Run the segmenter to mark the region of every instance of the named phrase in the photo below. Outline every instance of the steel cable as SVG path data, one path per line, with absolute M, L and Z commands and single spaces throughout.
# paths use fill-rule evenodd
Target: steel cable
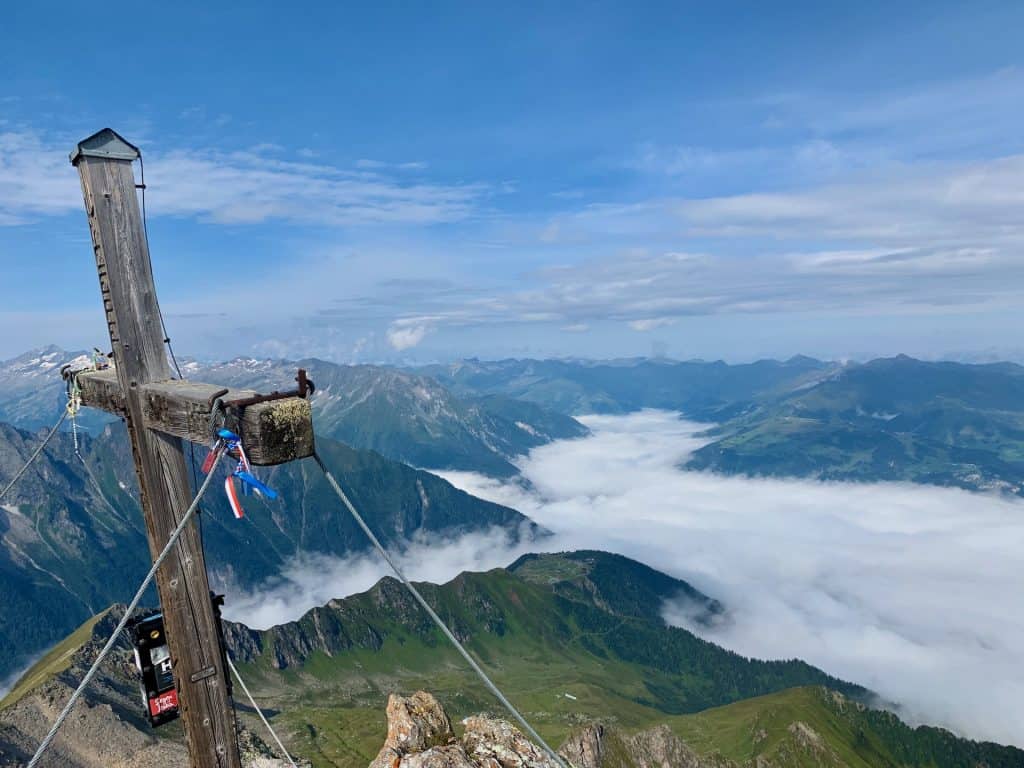
M 325 475 L 330 485 L 378 552 L 420 605 L 462 656 L 489 690 L 524 729 L 527 733 L 552 759 L 561 768 L 569 768 L 565 760 L 555 752 L 493 682 L 410 581 L 380 542 L 344 492 L 317 452 L 313 457 Z
M 29 762 L 25 768 L 34 768 L 52 742 L 60 728 L 71 712 L 84 690 L 91 681 L 102 663 L 112 650 L 159 568 L 172 550 L 175 544 L 194 514 L 202 497 L 209 487 L 215 474 L 211 472 L 207 476 L 187 510 L 167 541 L 135 595 L 127 607 L 120 621 L 94 662 L 77 687 Z M 218 449 L 218 454 L 223 453 L 222 449 Z
M 0 493 L 0 502 L 5 496 L 24 474 L 40 454 L 56 433 L 68 415 L 68 409 L 62 409 L 61 415 L 42 442 L 36 449 L 24 466 L 19 470 L 5 488 Z

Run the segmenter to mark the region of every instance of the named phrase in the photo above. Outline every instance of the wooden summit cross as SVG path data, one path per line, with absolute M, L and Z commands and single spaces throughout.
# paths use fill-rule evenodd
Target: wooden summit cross
M 77 374 L 83 404 L 115 413 L 125 418 L 132 447 L 152 558 L 159 553 L 193 500 L 182 440 L 208 445 L 212 442 L 210 413 L 219 394 L 226 401 L 243 401 L 240 428 L 249 460 L 255 465 L 273 465 L 313 455 L 314 440 L 309 402 L 297 396 L 263 401 L 255 393 L 172 379 L 132 165 L 142 153 L 111 129 L 104 129 L 79 143 L 69 159 L 79 171 L 113 353 L 114 368 Z M 156 577 L 192 768 L 240 768 L 233 714 L 227 691 L 227 671 L 223 665 L 201 541 L 195 525 L 188 525 Z

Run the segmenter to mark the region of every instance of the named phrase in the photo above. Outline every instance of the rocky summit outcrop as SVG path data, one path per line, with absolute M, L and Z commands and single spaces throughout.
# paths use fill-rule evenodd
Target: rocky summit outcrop
M 464 728 L 461 738 L 456 736 L 448 717 L 439 702 L 430 693 L 418 692 L 409 697 L 392 694 L 387 705 L 388 733 L 383 747 L 368 768 L 561 768 L 548 754 L 524 736 L 520 730 L 505 720 L 485 715 L 470 716 L 461 722 Z M 633 735 L 626 735 L 616 729 L 600 724 L 590 724 L 572 733 L 557 752 L 571 768 L 732 768 L 733 764 L 718 757 L 701 758 L 664 725 Z
M 418 692 L 409 697 L 391 694 L 387 707 L 388 729 L 385 743 L 369 768 L 499 768 L 560 768 L 550 757 L 524 737 L 518 729 L 505 721 L 482 715 L 470 717 L 463 721 L 464 731 L 461 739 L 456 737 L 449 719 L 439 702 L 430 693 Z

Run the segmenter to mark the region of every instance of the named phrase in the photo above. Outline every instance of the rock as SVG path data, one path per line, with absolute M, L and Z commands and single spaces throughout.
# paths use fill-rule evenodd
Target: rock
M 559 753 L 565 758 L 576 768 L 601 768 L 605 752 L 605 726 L 598 724 L 592 724 L 584 727 L 572 733 L 559 749 Z
M 449 718 L 437 700 L 430 693 L 418 692 L 409 697 L 391 694 L 387 707 L 388 729 L 385 743 L 369 768 L 488 768 L 560 768 L 538 747 L 534 745 L 516 728 L 504 720 L 483 716 L 470 717 L 463 721 L 465 732 L 461 741 L 456 740 Z
M 407 698 L 395 695 L 390 696 L 387 708 L 388 726 L 388 735 L 385 745 L 408 752 L 416 752 L 423 751 L 431 747 L 447 744 L 455 738 L 450 721 L 441 705 L 430 693 L 418 692 Z
M 459 743 L 445 746 L 434 747 L 420 753 L 409 755 L 400 760 L 402 768 L 477 768 L 477 764 L 468 756 L 464 748 Z
M 677 736 L 672 732 L 669 726 L 663 724 L 639 733 L 626 740 L 638 768 L 704 768 L 715 763 L 702 761 L 700 757 Z
M 664 724 L 633 735 L 626 735 L 614 728 L 599 724 L 591 724 L 573 732 L 559 749 L 559 753 L 575 768 L 734 768 L 734 764 L 717 756 L 701 757 L 689 747 Z
M 426 752 L 432 748 L 446 746 L 455 740 L 450 720 L 440 704 L 430 693 L 418 692 L 407 698 L 394 694 L 389 697 L 387 708 L 388 731 L 385 743 L 375 759 L 371 763 L 371 768 L 396 768 L 407 755 Z M 446 754 L 431 755 L 431 759 L 446 760 L 453 756 Z
M 290 768 L 293 764 L 277 756 L 277 752 L 273 749 L 260 737 L 244 726 L 240 726 L 238 733 L 238 743 L 241 761 L 244 768 Z M 300 768 L 310 768 L 310 764 L 307 760 L 295 759 L 294 765 Z
M 448 716 L 434 697 L 427 693 L 419 692 L 408 698 L 392 694 L 387 705 L 388 731 L 385 743 L 369 768 L 562 768 L 540 747 L 532 742 L 517 728 L 505 720 L 485 715 L 471 716 L 462 721 L 465 730 L 461 739 L 455 739 Z M 717 756 L 701 758 L 664 724 L 630 736 L 612 727 L 600 724 L 592 724 L 576 730 L 558 750 L 572 768 L 735 768 L 734 764 Z
M 506 721 L 486 716 L 475 716 L 464 719 L 465 732 L 462 740 L 465 750 L 474 761 L 484 768 L 561 768 L 542 749 L 529 740 L 515 727 Z
M 814 750 L 822 750 L 825 746 L 822 737 L 809 725 L 801 721 L 795 721 L 788 726 L 787 730 L 796 737 L 798 743 L 807 748 Z

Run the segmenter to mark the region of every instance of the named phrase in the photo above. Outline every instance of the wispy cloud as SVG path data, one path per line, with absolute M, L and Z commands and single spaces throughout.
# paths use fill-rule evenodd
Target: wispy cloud
M 429 165 L 424 161 L 388 162 L 378 160 L 366 159 L 360 159 L 355 164 L 357 168 L 378 170 L 379 169 L 410 170 L 425 170 Z
M 275 159 L 263 151 L 224 154 L 212 151 L 179 150 L 150 159 L 152 184 L 149 193 L 153 212 L 158 215 L 193 215 L 222 223 L 253 223 L 274 219 L 307 224 L 334 226 L 368 224 L 428 224 L 466 219 L 485 190 L 481 185 L 448 186 L 419 181 L 399 181 L 380 172 L 352 171 L 326 165 Z
M 303 295 L 302 307 L 277 307 L 245 323 L 248 336 L 278 336 L 280 322 L 291 322 L 309 329 L 353 327 L 350 342 L 374 332 L 380 355 L 444 346 L 454 339 L 491 333 L 497 338 L 568 338 L 557 329 L 596 328 L 622 330 L 621 344 L 637 329 L 657 338 L 679 337 L 685 318 L 703 317 L 720 326 L 749 313 L 779 318 L 805 312 L 883 316 L 1006 313 L 1024 302 L 1024 154 L 1000 126 L 1020 123 L 1010 97 L 1024 82 L 1021 70 L 1008 70 L 973 79 L 863 94 L 777 93 L 743 106 L 723 101 L 723 114 L 747 107 L 788 127 L 764 129 L 764 142 L 706 147 L 649 142 L 619 151 L 642 180 L 625 194 L 600 186 L 505 200 L 504 182 L 446 183 L 419 161 L 366 158 L 344 168 L 299 152 L 291 162 L 279 147 L 253 147 L 237 152 L 198 147 L 147 153 L 148 208 L 153 216 L 190 218 L 263 232 L 258 225 L 295 224 L 305 241 L 277 263 L 260 262 L 268 286 L 288 285 L 279 295 Z M 0 228 L 81 209 L 80 193 L 64 147 L 28 130 L 0 133 Z M 950 127 L 963 131 L 962 143 L 915 153 L 906 149 L 919 138 L 924 145 Z M 425 281 L 431 272 L 446 284 L 405 289 L 385 284 L 388 273 Z M 203 302 L 226 301 L 220 290 L 215 298 L 190 293 L 178 313 L 210 312 Z M 985 124 L 1003 140 L 977 143 Z M 318 255 L 331 250 L 338 265 L 326 267 Z M 992 319 L 989 334 L 998 337 L 1006 323 Z M 333 241 L 343 227 L 346 255 Z M 910 352 L 941 355 L 946 349 L 917 349 Z M 241 336 L 226 329 L 223 337 L 237 344 Z
M 13 226 L 23 223 L 32 217 L 64 213 L 81 206 L 81 192 L 68 161 L 68 153 L 45 143 L 34 133 L 9 131 L 0 134 L 0 225 Z
M 837 174 L 875 169 L 944 157 L 947 161 L 964 162 L 972 158 L 997 157 L 1019 151 L 1020 137 L 1015 128 L 1024 114 L 1019 95 L 1024 89 L 1024 69 L 1010 67 L 981 75 L 888 87 L 873 82 L 869 90 L 831 89 L 827 91 L 801 90 L 769 93 L 741 101 L 725 98 L 701 103 L 697 109 L 707 122 L 734 123 L 738 113 L 746 123 L 761 126 L 758 131 L 741 131 L 743 143 L 723 138 L 721 143 L 706 145 L 642 142 L 624 155 L 623 164 L 628 169 L 658 176 L 713 179 L 728 185 L 735 178 L 742 183 L 795 184 L 819 181 Z
M 250 224 L 274 220 L 311 225 L 344 226 L 376 224 L 399 225 L 423 225 L 467 219 L 488 191 L 483 184 L 438 184 L 408 175 L 425 167 L 419 163 L 377 164 L 348 169 L 319 163 L 280 160 L 281 146 L 262 145 L 236 152 L 194 148 L 146 153 L 149 212 L 153 215 L 192 216 L 217 223 Z M 59 146 L 30 131 L 0 133 L 0 224 L 15 225 L 42 215 L 60 214 L 81 209 L 81 197 L 75 173 L 67 161 L 68 146 Z
M 673 325 L 678 319 L 671 317 L 655 317 L 630 321 L 629 325 L 634 330 L 640 332 L 645 332 Z
M 891 172 L 841 185 L 827 186 L 803 192 L 748 194 L 679 202 L 678 212 L 684 225 L 695 234 L 730 237 L 760 235 L 806 240 L 855 239 L 924 248 L 954 245 L 1019 244 L 1024 240 L 1024 225 L 1016 213 L 1024 200 L 1024 155 L 1015 155 L 948 168 L 925 168 L 897 174 Z
M 243 622 L 252 628 L 263 629 L 296 619 L 312 608 L 324 605 L 333 600 L 367 590 L 383 577 L 393 574 L 376 552 L 341 558 L 312 553 L 301 555 L 288 564 L 279 575 L 255 591 L 240 590 L 229 583 L 219 584 L 229 595 L 224 611 L 227 618 Z M 463 571 L 483 571 L 507 565 L 520 554 L 530 550 L 529 535 L 523 535 L 515 540 L 506 529 L 497 529 L 469 534 L 453 539 L 418 534 L 401 549 L 390 553 L 407 576 L 412 580 L 442 583 Z

